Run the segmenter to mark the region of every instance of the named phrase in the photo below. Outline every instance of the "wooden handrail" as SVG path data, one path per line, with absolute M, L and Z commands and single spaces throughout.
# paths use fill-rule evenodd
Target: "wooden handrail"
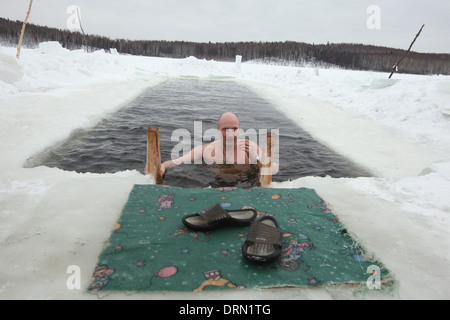
M 274 148 L 276 141 L 276 136 L 274 133 L 268 132 L 266 136 L 265 142 L 263 150 L 263 155 L 261 161 L 262 166 L 260 167 L 258 181 L 258 185 L 261 187 L 265 187 L 269 186 L 272 182 L 272 174 L 273 156 Z
M 153 176 L 156 184 L 160 185 L 164 183 L 160 174 L 161 160 L 160 150 L 159 129 L 156 127 L 149 127 L 147 131 L 147 161 L 145 169 L 145 174 L 149 174 Z

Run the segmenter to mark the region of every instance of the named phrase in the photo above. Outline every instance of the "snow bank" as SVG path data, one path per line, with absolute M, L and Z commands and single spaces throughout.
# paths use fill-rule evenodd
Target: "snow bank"
M 423 76 L 396 74 L 388 81 L 387 74 L 331 69 L 304 68 L 243 63 L 239 65 L 188 58 L 180 60 L 130 56 L 100 51 L 89 53 L 65 50 L 57 43 L 45 43 L 35 50 L 22 49 L 20 60 L 15 59 L 15 48 L 0 47 L 0 217 L 2 221 L 0 228 L 0 298 L 90 299 L 82 290 L 69 290 L 66 285 L 68 265 L 79 265 L 82 271 L 82 287 L 86 288 L 102 245 L 109 235 L 133 184 L 154 182 L 136 171 L 129 171 L 112 174 L 81 174 L 43 167 L 27 169 L 22 166 L 29 156 L 64 139 L 76 128 L 92 126 L 126 104 L 146 88 L 160 84 L 170 77 L 188 77 L 219 80 L 233 79 L 249 87 L 270 101 L 321 142 L 364 166 L 374 173 L 374 178 L 341 179 L 309 177 L 274 184 L 275 187 L 310 187 L 316 189 L 339 216 L 341 220 L 368 249 L 376 253 L 400 282 L 398 292 L 386 298 L 448 298 L 450 294 L 450 281 L 444 272 L 450 259 L 450 116 L 450 76 Z M 326 289 L 312 291 L 305 290 L 251 291 L 245 294 L 230 292 L 193 296 L 189 298 L 268 298 L 281 299 L 354 298 L 352 291 Z M 144 298 L 187 298 L 179 294 L 168 295 L 148 294 Z M 112 297 L 127 298 L 120 294 Z
M 13 85 L 8 86 L 3 83 L 0 87 L 4 95 L 8 95 L 21 92 L 40 92 L 64 88 L 71 88 L 109 81 L 120 81 L 137 78 L 149 77 L 154 74 L 152 70 L 147 70 L 134 63 L 129 63 L 133 57 L 107 54 L 102 50 L 87 54 L 82 50 L 72 51 L 62 48 L 58 42 L 40 43 L 39 48 L 35 50 L 23 49 L 19 61 L 12 57 L 16 49 L 10 48 L 3 48 L 0 52 L 0 64 L 3 73 L 3 67 L 12 74 L 2 76 L 2 81 Z

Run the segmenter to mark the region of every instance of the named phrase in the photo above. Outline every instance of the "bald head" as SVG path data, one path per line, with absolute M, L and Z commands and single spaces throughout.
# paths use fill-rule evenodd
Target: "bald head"
M 234 114 L 230 112 L 226 112 L 221 115 L 218 121 L 217 128 L 218 129 L 220 130 L 224 128 L 235 128 L 239 129 L 240 127 L 240 123 L 238 117 Z
M 234 114 L 230 112 L 225 112 L 227 113 L 222 114 L 219 119 L 218 121 L 217 128 L 218 131 L 222 137 L 222 139 L 228 143 L 233 143 L 236 139 L 240 132 L 240 123 L 238 117 Z

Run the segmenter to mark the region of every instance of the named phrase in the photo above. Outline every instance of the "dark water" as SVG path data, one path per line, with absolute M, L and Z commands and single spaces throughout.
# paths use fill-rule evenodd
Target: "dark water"
M 197 144 L 206 143 L 211 140 L 201 141 L 203 133 L 208 129 L 215 128 L 219 116 L 224 112 L 229 111 L 234 113 L 240 118 L 242 130 L 254 129 L 258 133 L 263 129 L 272 129 L 279 130 L 279 173 L 273 176 L 273 181 L 284 181 L 305 176 L 316 176 L 347 177 L 370 176 L 370 174 L 311 138 L 311 136 L 277 110 L 269 103 L 247 88 L 234 82 L 191 79 L 173 79 L 161 85 L 151 88 L 127 106 L 89 130 L 77 130 L 64 142 L 29 159 L 26 166 L 31 167 L 42 165 L 78 172 L 109 173 L 134 169 L 143 172 L 146 162 L 147 128 L 153 126 L 160 129 L 160 145 L 162 162 L 170 159 L 172 149 L 180 143 L 180 139 L 170 140 L 174 130 L 182 128 L 187 130 L 192 138 L 190 148 Z M 187 187 L 203 187 L 214 184 L 225 185 L 228 183 L 215 179 L 214 170 L 204 165 L 183 165 L 168 170 L 164 182 L 169 185 Z M 247 179 L 242 179 L 240 186 L 244 187 L 255 182 L 255 174 L 251 174 Z M 194 121 L 201 121 L 202 133 L 194 129 Z M 262 147 L 264 140 L 258 139 L 257 143 Z M 199 136 L 194 140 L 194 132 Z

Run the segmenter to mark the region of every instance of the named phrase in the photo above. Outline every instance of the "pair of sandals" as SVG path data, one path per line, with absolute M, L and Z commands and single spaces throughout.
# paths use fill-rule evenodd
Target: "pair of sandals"
M 193 230 L 206 231 L 210 231 L 225 225 L 229 225 L 242 226 L 247 225 L 253 222 L 250 227 L 246 240 L 242 248 L 242 254 L 248 259 L 255 262 L 265 262 L 270 261 L 280 256 L 282 247 L 282 232 L 277 221 L 271 216 L 265 216 L 255 222 L 257 214 L 255 209 L 227 210 L 223 209 L 218 203 L 208 208 L 202 210 L 198 213 L 184 216 L 182 220 L 185 226 Z

